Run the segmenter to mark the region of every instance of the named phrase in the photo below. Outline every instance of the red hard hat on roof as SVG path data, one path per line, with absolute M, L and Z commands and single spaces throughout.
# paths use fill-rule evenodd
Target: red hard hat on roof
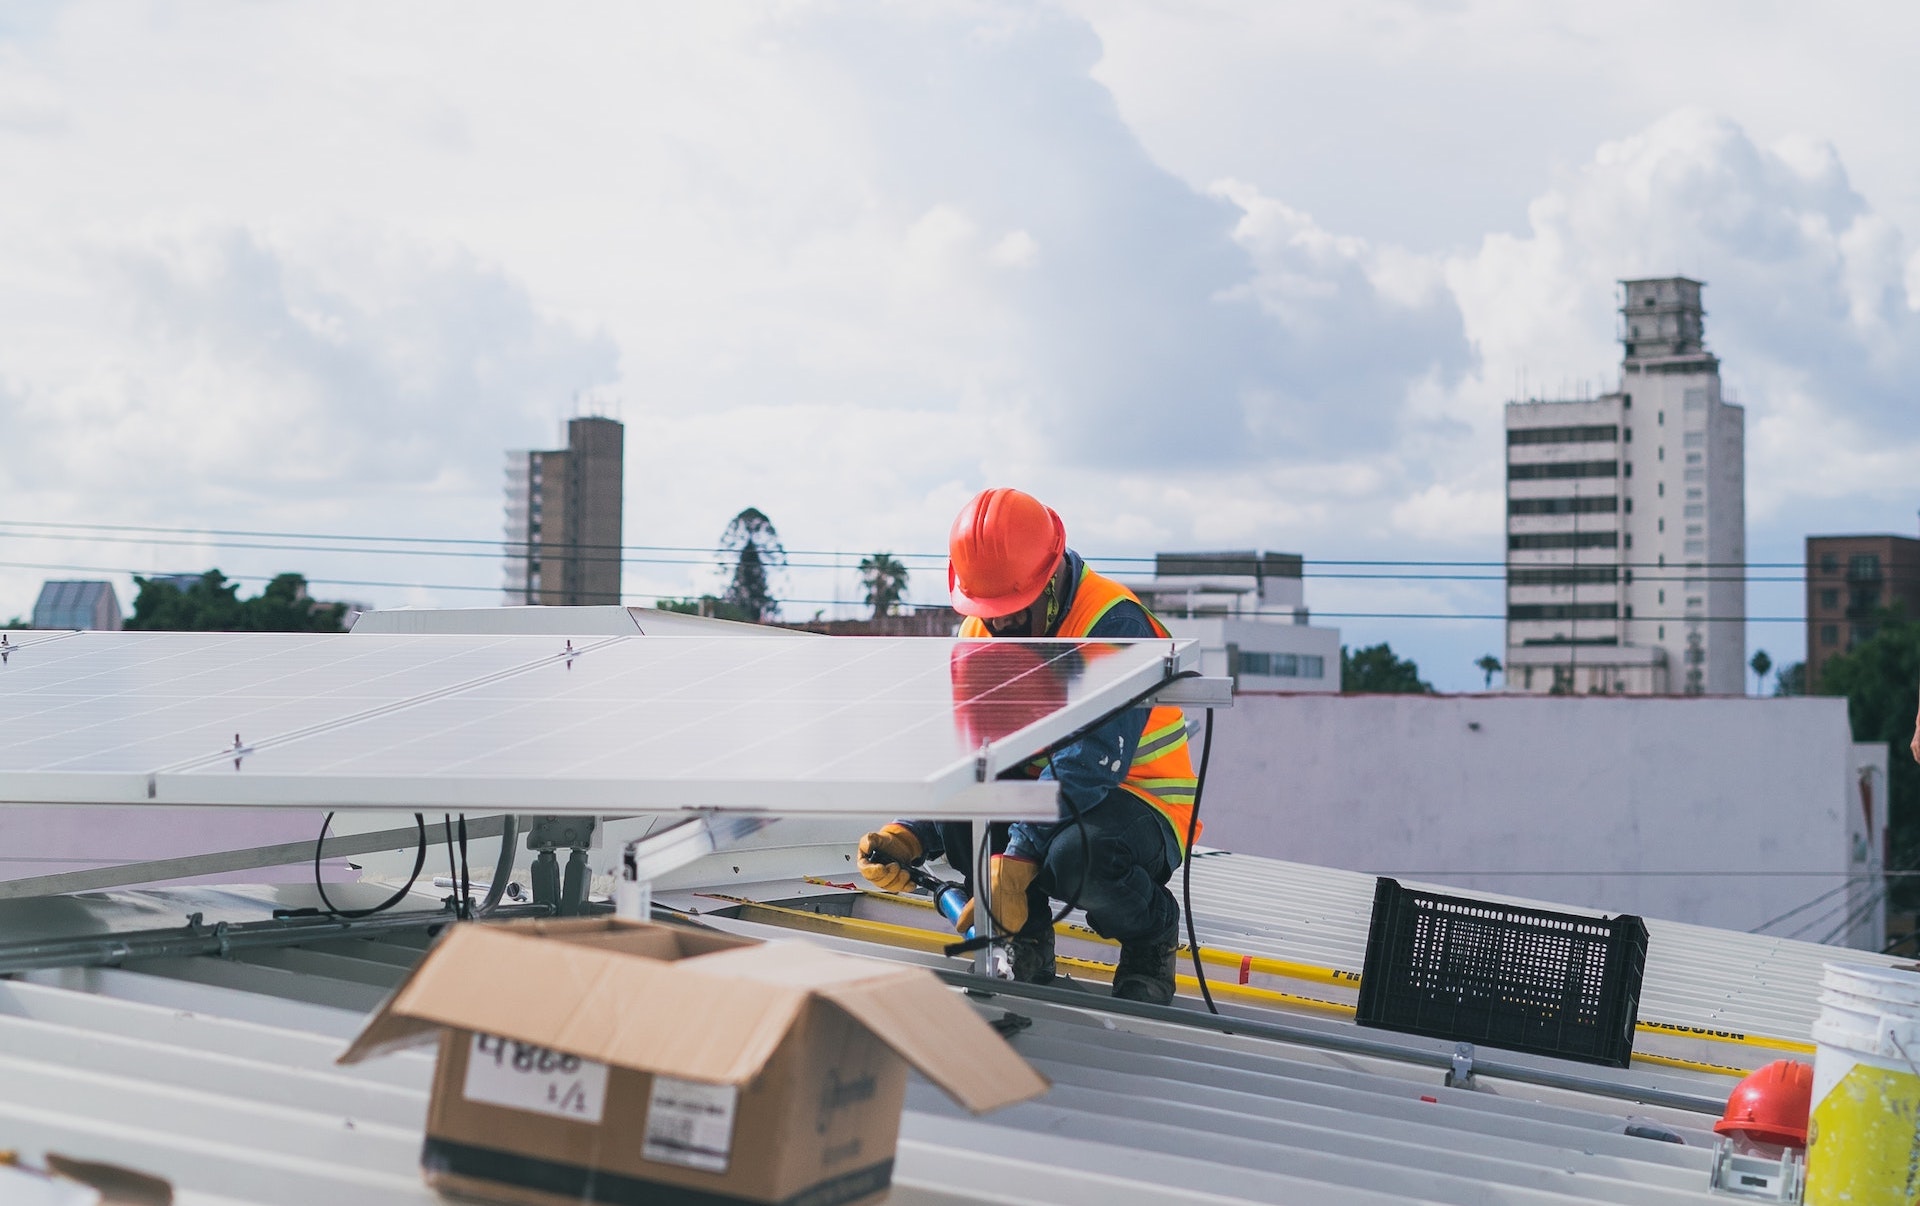
M 950 531 L 949 585 L 953 607 L 963 615 L 986 618 L 1010 615 L 1031 605 L 1040 596 L 1066 549 L 1064 525 L 1057 514 L 1029 494 L 1009 487 L 981 491 L 962 508 Z
M 1743 1133 L 1753 1139 L 1772 1144 L 1806 1146 L 1814 1074 L 1811 1065 L 1791 1060 L 1778 1060 L 1754 1071 L 1739 1083 L 1730 1094 L 1724 1115 L 1713 1127 L 1718 1134 Z

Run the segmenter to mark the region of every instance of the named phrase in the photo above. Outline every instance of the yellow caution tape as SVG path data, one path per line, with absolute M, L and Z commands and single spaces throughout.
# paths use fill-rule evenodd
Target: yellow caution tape
M 1238 973 L 1238 982 L 1208 979 L 1209 990 L 1247 1000 L 1294 1003 L 1353 1014 L 1354 1006 L 1262 988 L 1246 983 L 1253 974 L 1323 984 L 1357 990 L 1362 978 L 1360 972 L 1247 954 L 1202 946 L 1199 956 L 1204 964 L 1232 969 Z M 1815 1054 L 1814 1043 L 1785 1038 L 1643 1019 L 1637 1023 L 1636 1031 L 1808 1055 Z M 1076 923 L 1063 922 L 1054 927 L 1059 935 L 1115 948 L 1120 944 Z M 890 893 L 854 884 L 855 889 L 892 903 L 934 909 L 933 901 L 923 895 Z M 1700 1070 L 1745 1075 L 1747 1070 L 1711 1063 L 1648 1055 L 1647 1059 Z M 847 918 L 835 918 L 852 926 L 874 925 L 915 933 L 913 928 Z M 810 876 L 806 883 L 846 889 L 847 884 Z M 1111 966 L 1061 957 L 1061 963 L 1086 963 L 1090 966 Z M 939 949 L 946 944 L 940 940 L 931 947 L 915 942 L 917 949 Z M 1197 991 L 1197 982 L 1184 976 L 1180 980 Z M 807 917 L 822 916 L 804 912 Z

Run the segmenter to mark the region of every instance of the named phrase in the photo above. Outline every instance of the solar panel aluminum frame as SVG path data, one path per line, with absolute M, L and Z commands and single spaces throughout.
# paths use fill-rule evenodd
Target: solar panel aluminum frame
M 386 704 L 226 750 L 214 750 L 149 771 L 0 771 L 0 804 L 191 806 L 349 810 L 565 813 L 604 816 L 682 812 L 739 812 L 818 817 L 890 817 L 906 815 L 955 820 L 1055 820 L 1057 813 L 1054 785 L 994 778 L 1151 694 L 1155 688 L 1194 669 L 1199 659 L 1195 641 L 1092 642 L 1107 646 L 1151 646 L 1154 651 L 1073 700 L 916 780 L 771 778 L 746 776 L 577 777 L 274 773 L 261 768 L 276 753 L 413 706 L 411 700 Z M 628 643 L 714 638 L 611 637 L 567 650 L 568 660 L 592 658 L 598 650 Z M 501 682 L 531 669 L 531 663 L 474 682 Z M 463 695 L 465 684 L 437 692 L 437 700 Z M 83 639 L 100 640 L 120 634 L 81 634 Z M 378 637 L 355 638 L 359 648 Z M 754 639 L 756 651 L 770 645 Z

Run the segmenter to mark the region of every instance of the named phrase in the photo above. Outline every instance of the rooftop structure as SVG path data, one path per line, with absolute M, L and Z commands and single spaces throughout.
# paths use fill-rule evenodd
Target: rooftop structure
M 346 635 L 27 633 L 0 667 L 0 798 L 148 807 L 217 796 L 228 806 L 280 808 L 310 793 L 345 803 L 344 821 L 391 825 L 356 810 L 464 808 L 482 878 L 480 910 L 496 919 L 550 911 L 506 896 L 507 881 L 539 885 L 543 817 L 517 829 L 496 803 L 517 792 L 515 811 L 573 805 L 606 823 L 600 843 L 569 839 L 597 884 L 620 868 L 630 839 L 651 852 L 685 833 L 714 841 L 652 874 L 652 918 L 752 937 L 802 941 L 935 970 L 1052 1083 L 1045 1098 L 981 1118 L 964 1115 L 922 1081 L 910 1084 L 891 1202 L 911 1206 L 1178 1203 L 1710 1203 L 1715 1118 L 1741 1074 L 1783 1056 L 1808 1057 L 1820 967 L 1832 948 L 1652 920 L 1632 1066 L 1600 1067 L 1367 1029 L 1352 1022 L 1374 885 L 1373 877 L 1202 849 L 1192 858 L 1192 919 L 1221 1016 L 1207 1013 L 1187 976 L 1172 1007 L 1117 1001 L 1101 992 L 1116 952 L 1070 914 L 1058 932 L 1068 982 L 1044 988 L 979 977 L 975 965 L 941 953 L 954 936 L 924 896 L 869 892 L 848 871 L 854 841 L 883 796 L 937 816 L 1003 816 L 1034 801 L 979 788 L 1125 703 L 1155 694 L 1188 700 L 1191 646 L 755 637 L 632 635 L 647 617 L 602 607 L 574 634 L 499 635 L 502 613 Z M 442 928 L 458 924 L 439 885 L 415 883 L 393 911 L 369 917 L 301 915 L 317 898 L 305 885 L 134 890 L 147 865 L 81 895 L 0 902 L 0 1139 L 31 1162 L 49 1151 L 134 1167 L 172 1180 L 182 1206 L 433 1203 L 418 1170 L 432 1061 L 415 1051 L 342 1068 L 333 1061 Z M 338 886 L 341 909 L 375 904 L 414 861 L 411 826 L 332 838 L 316 854 L 356 846 L 371 882 Z M 133 691 L 112 725 L 55 727 L 66 691 L 118 665 Z M 847 718 L 837 726 L 759 731 L 739 719 L 757 698 Z M 227 850 L 204 856 L 235 868 L 300 852 Z M 675 724 L 676 759 L 648 755 L 662 725 Z M 728 803 L 757 827 L 725 829 Z M 1847 951 L 1849 960 L 1890 967 L 1897 960 Z M 537 855 L 501 838 L 525 830 Z
M 1622 281 L 1620 335 L 1624 350 L 1619 390 L 1597 397 L 1557 401 L 1530 399 L 1507 404 L 1507 688 L 1512 691 L 1564 694 L 1744 694 L 1745 685 L 1744 411 L 1722 399 L 1718 362 L 1702 343 L 1701 284 L 1685 278 Z
M 510 605 L 592 606 L 620 603 L 623 526 L 624 425 L 609 418 L 589 417 L 569 420 L 567 449 L 511 452 L 507 455 L 505 601 Z
M 1879 610 L 1899 606 L 1909 618 L 1920 618 L 1920 539 L 1888 535 L 1856 535 L 1848 536 L 1808 536 L 1806 543 L 1806 684 L 1809 691 L 1818 690 L 1827 662 L 1875 635 Z
M 910 1084 L 891 1201 L 916 1206 L 1004 1203 L 1110 1206 L 1295 1201 L 1361 1206 L 1395 1203 L 1708 1203 L 1728 1201 L 1708 1191 L 1719 1105 L 1744 1070 L 1778 1058 L 1807 1059 L 1824 947 L 1653 922 L 1635 1065 L 1619 1071 L 1479 1049 L 1470 1076 L 1450 1084 L 1454 1044 L 1354 1028 L 1350 986 L 1364 948 L 1372 878 L 1235 855 L 1207 855 L 1196 863 L 1194 908 L 1225 1019 L 1211 1019 L 1187 990 L 1173 1008 L 1121 1007 L 1091 992 L 1013 986 L 975 1005 L 988 1020 L 1021 1019 L 1011 1044 L 1053 1084 L 1046 1098 L 978 1119 L 917 1078 Z M 421 919 L 441 916 L 425 891 L 411 905 L 415 919 L 278 945 L 236 945 L 229 955 L 176 955 L 21 971 L 0 987 L 0 1132 L 30 1161 L 46 1150 L 133 1166 L 171 1179 L 181 1203 L 430 1206 L 418 1167 L 433 1056 L 407 1051 L 343 1069 L 332 1062 L 430 941 Z M 664 894 L 657 914 L 745 936 L 800 940 L 945 970 L 930 910 L 905 899 L 806 882 L 801 868 L 828 871 L 844 853 L 838 836 L 812 845 L 768 846 L 689 867 L 685 889 Z M 0 905 L 8 934 L 79 946 L 194 912 L 202 928 L 251 925 L 296 891 L 190 889 L 93 897 L 55 912 L 37 901 Z M 1076 981 L 1095 980 L 1111 952 L 1069 930 L 1061 945 Z M 758 867 L 748 881 L 728 871 L 746 858 Z M 362 904 L 377 895 L 369 884 L 341 901 Z
M 124 621 L 114 588 L 109 581 L 47 581 L 43 585 L 33 609 L 32 624 L 33 628 L 120 631 Z
M 1299 554 L 1241 551 L 1157 553 L 1152 579 L 1125 579 L 1125 583 L 1166 626 L 1173 636 L 1199 642 L 1204 673 L 1231 677 L 1240 691 L 1327 692 L 1340 690 L 1339 629 L 1312 626 L 1303 591 L 1303 558 Z

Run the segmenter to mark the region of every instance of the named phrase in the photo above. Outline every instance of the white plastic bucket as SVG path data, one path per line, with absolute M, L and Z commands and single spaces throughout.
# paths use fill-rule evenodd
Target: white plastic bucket
M 1816 1045 L 1804 1202 L 1809 1206 L 1906 1206 L 1920 1197 L 1920 970 L 1827 963 L 1820 998 L 1822 1010 L 1812 1029 Z

